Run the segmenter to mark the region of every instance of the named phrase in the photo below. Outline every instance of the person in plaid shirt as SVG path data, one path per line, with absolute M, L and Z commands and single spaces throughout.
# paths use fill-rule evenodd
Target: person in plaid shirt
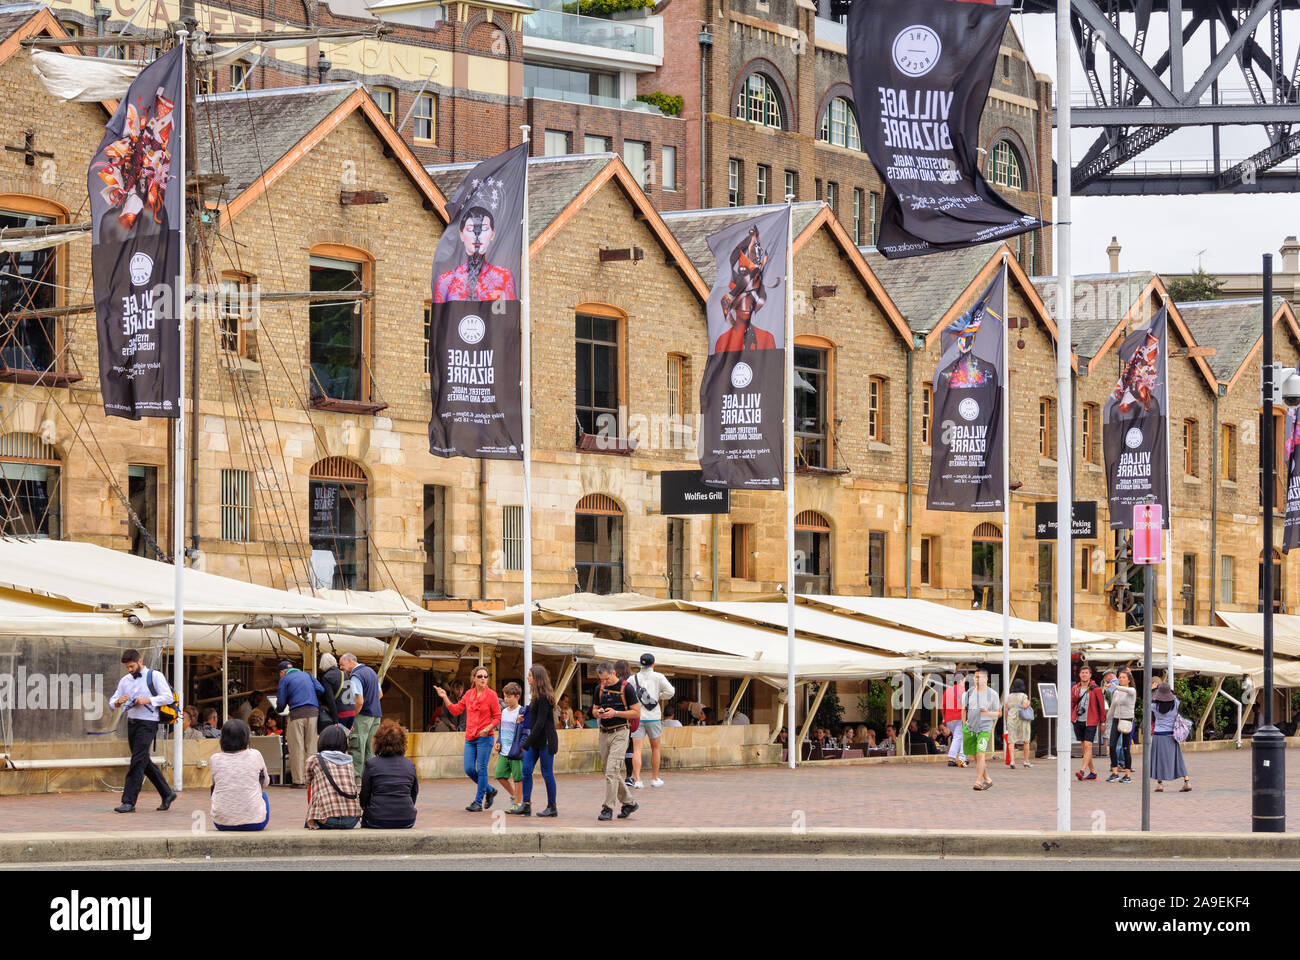
M 317 753 L 308 759 L 306 769 L 308 792 L 308 805 L 305 826 L 310 829 L 350 829 L 356 826 L 362 814 L 359 798 L 359 787 L 354 771 L 352 757 L 347 751 L 347 731 L 339 725 L 332 725 L 319 734 L 317 746 Z

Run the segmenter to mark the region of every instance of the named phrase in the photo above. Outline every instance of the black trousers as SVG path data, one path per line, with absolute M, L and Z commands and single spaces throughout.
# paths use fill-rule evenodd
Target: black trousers
M 145 778 L 151 782 L 161 797 L 168 797 L 172 791 L 161 771 L 151 760 L 150 753 L 159 722 L 133 719 L 128 718 L 128 739 L 131 751 L 131 764 L 127 774 L 121 801 L 126 804 L 135 804 Z

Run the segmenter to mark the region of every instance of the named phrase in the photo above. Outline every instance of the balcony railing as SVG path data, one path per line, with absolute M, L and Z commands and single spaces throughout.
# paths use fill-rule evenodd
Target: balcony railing
M 559 101 L 651 113 L 655 115 L 661 115 L 661 111 L 653 105 L 640 101 L 623 101 L 617 98 L 541 87 L 524 87 L 524 97 Z
M 652 28 L 625 21 L 617 21 L 565 13 L 554 10 L 538 10 L 523 17 L 523 32 L 526 37 L 554 40 L 599 47 L 620 52 L 648 55 L 654 54 L 654 32 Z

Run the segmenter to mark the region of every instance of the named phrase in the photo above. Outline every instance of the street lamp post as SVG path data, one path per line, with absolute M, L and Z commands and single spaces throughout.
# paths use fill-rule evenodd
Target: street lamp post
M 1273 412 L 1276 394 L 1273 360 L 1272 315 L 1272 255 L 1263 255 L 1262 412 L 1260 449 L 1263 517 L 1262 588 L 1264 664 L 1263 723 L 1252 738 L 1252 832 L 1285 832 L 1285 739 L 1273 722 L 1273 530 L 1275 475 L 1276 470 L 1273 429 Z

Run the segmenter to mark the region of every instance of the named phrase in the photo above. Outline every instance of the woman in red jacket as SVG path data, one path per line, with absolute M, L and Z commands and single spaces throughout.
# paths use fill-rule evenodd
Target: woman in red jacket
M 458 703 L 452 703 L 443 688 L 435 686 L 435 691 L 443 701 L 449 713 L 456 716 L 466 712 L 464 763 L 465 775 L 477 784 L 475 799 L 465 810 L 479 812 L 492 806 L 497 790 L 490 786 L 488 767 L 494 740 L 494 733 L 501 722 L 501 707 L 497 694 L 488 688 L 489 674 L 487 668 L 480 666 L 474 670 L 472 687 L 466 692 Z
M 1082 743 L 1082 765 L 1075 777 L 1080 780 L 1097 780 L 1097 774 L 1093 765 L 1092 750 L 1097 729 L 1105 720 L 1106 709 L 1103 689 L 1092 682 L 1090 666 L 1082 665 L 1078 673 L 1079 681 L 1071 688 L 1071 712 L 1076 738 Z

